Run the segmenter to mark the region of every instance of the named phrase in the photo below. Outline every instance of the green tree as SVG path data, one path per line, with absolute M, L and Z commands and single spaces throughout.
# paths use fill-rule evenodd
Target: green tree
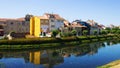
M 76 36 L 77 32 L 76 30 L 73 30 L 71 31 L 72 35 Z
M 116 30 L 111 30 L 111 33 L 114 34 L 116 33 Z
M 88 31 L 89 30 L 83 30 L 83 35 L 87 35 Z
M 119 34 L 120 34 L 120 30 L 117 30 L 116 33 Z
M 56 36 L 59 32 L 59 30 L 53 30 L 52 32 L 52 36 L 55 37 L 56 37 Z
M 107 30 L 103 30 L 102 29 L 101 34 L 107 34 L 106 31 Z
M 113 28 L 111 29 L 113 30 L 119 30 L 119 27 L 115 27 Z
M 97 30 L 94 30 L 94 35 L 97 35 Z

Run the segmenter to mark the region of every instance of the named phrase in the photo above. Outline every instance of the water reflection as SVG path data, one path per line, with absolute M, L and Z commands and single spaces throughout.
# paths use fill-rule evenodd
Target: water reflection
M 91 56 L 98 53 L 98 49 L 101 48 L 105 47 L 107 43 L 108 46 L 115 44 L 119 43 L 117 42 L 119 41 L 106 41 L 108 42 L 103 43 L 105 42 L 99 42 L 88 44 L 89 43 L 85 44 L 82 44 L 74 46 L 61 48 L 46 49 L 42 50 L 32 51 L 22 51 L 18 52 L 12 51 L 13 52 L 9 51 L 1 51 L 0 54 L 0 68 L 14 68 L 18 65 L 19 67 L 16 68 L 19 68 L 35 68 L 35 66 L 38 66 L 40 68 L 46 67 L 47 68 L 54 68 L 55 65 L 59 65 L 65 63 L 64 60 L 65 57 L 71 57 L 71 55 L 74 55 L 75 57 L 79 57 L 87 55 L 91 55 Z M 16 62 L 16 65 L 13 64 Z M 33 67 L 30 66 L 34 65 L 33 66 Z
M 30 57 L 29 55 L 30 59 L 30 62 L 36 64 L 43 64 L 48 67 L 51 68 L 56 64 L 63 63 L 64 62 L 63 58 L 60 54 L 55 51 L 47 50 L 42 50 L 44 51 L 40 51 L 30 52 Z

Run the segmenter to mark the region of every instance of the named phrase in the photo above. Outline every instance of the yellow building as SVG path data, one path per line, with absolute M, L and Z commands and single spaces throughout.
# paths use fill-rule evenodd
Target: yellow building
M 30 35 L 37 37 L 40 37 L 40 35 L 46 34 L 50 32 L 49 29 L 50 31 L 49 24 L 49 19 L 47 17 L 41 16 L 33 16 L 32 18 L 31 16 L 30 23 Z
M 40 18 L 35 16 L 33 16 L 32 18 L 31 16 L 30 23 L 30 35 L 32 35 L 36 37 L 40 37 L 41 29 Z

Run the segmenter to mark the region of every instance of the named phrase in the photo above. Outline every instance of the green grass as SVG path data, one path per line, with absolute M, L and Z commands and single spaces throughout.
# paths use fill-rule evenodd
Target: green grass
M 0 49 L 31 49 L 35 48 L 33 49 L 37 48 L 46 47 L 46 48 L 53 47 L 58 47 L 75 44 L 85 43 L 94 42 L 107 40 L 108 37 L 109 40 L 113 39 L 111 40 L 116 39 L 118 40 L 120 35 L 98 35 L 96 36 L 80 36 L 74 37 L 76 36 L 70 37 L 56 38 L 39 38 L 25 39 L 20 39 L 6 40 L 0 40 Z

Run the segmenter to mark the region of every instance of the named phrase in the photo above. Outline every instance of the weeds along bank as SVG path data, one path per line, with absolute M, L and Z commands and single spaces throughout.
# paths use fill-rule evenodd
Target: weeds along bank
M 0 45 L 23 45 L 36 44 L 40 44 L 53 43 L 60 43 L 65 42 L 78 41 L 81 43 L 90 42 L 98 41 L 105 40 L 116 39 L 120 39 L 120 35 L 98 35 L 94 36 L 76 36 L 70 37 L 56 38 L 36 38 L 24 39 L 20 39 L 6 40 L 0 40 Z

